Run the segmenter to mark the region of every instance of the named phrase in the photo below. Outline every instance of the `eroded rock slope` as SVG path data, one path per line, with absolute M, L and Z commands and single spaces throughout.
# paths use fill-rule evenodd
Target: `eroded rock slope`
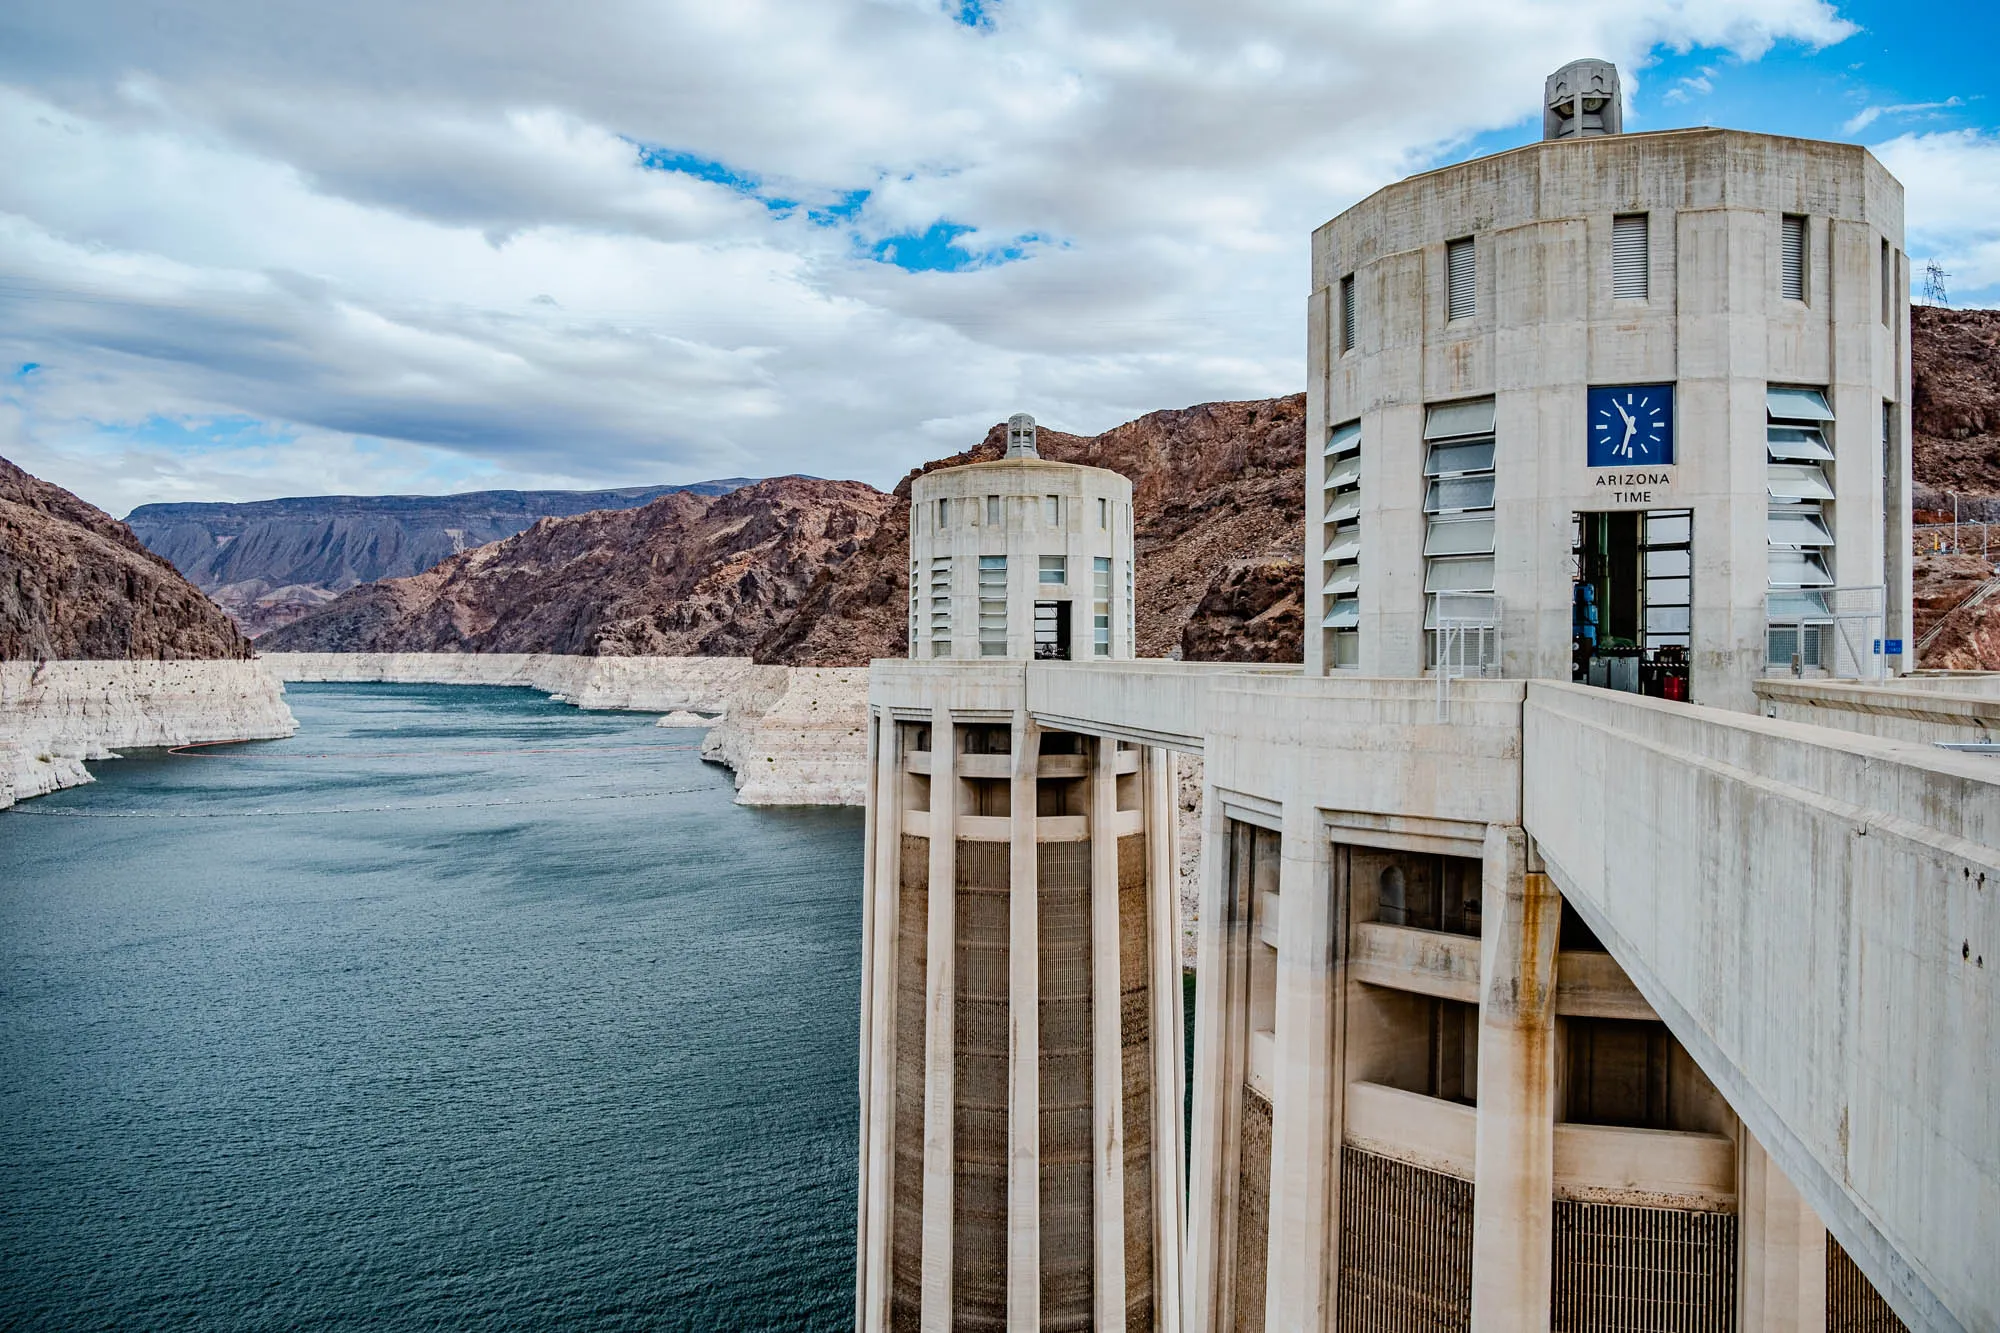
M 1954 496 L 1961 517 L 1991 521 L 2000 529 L 2000 311 L 1918 307 L 1911 312 L 1913 459 L 1918 523 L 1949 521 Z M 1985 557 L 1968 527 L 1969 550 L 1959 553 L 1930 551 L 1931 540 L 1919 539 L 1914 572 L 1913 609 L 1921 666 L 1934 669 L 2000 670 L 2000 595 L 1994 585 L 2000 541 L 1992 542 Z
M 771 479 L 715 497 L 679 491 L 636 509 L 543 519 L 516 536 L 459 554 L 414 577 L 386 580 L 353 589 L 305 618 L 266 634 L 258 643 L 264 651 L 484 652 L 662 656 L 740 656 L 790 618 L 815 576 L 844 563 L 868 543 L 889 507 L 891 498 L 861 483 L 789 477 Z
M 164 559 L 148 551 L 127 526 L 68 492 L 0 458 L 0 660 L 153 659 L 229 659 L 249 657 L 250 646 L 227 616 Z
M 1156 412 L 1091 438 L 1042 429 L 1037 447 L 1046 458 L 1106 467 L 1134 482 L 1137 650 L 1141 656 L 1218 660 L 1299 661 L 1302 653 L 1304 505 L 1304 395 L 1220 403 Z M 872 658 L 905 655 L 909 491 L 914 478 L 934 469 L 997 458 L 1004 452 L 1004 425 L 996 424 L 975 449 L 924 465 L 897 484 L 893 509 L 857 557 L 815 580 L 796 616 L 757 646 L 758 660 L 794 665 L 862 665 Z

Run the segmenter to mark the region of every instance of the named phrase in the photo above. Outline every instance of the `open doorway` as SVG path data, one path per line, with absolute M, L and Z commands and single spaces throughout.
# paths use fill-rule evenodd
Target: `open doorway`
M 1036 660 L 1071 660 L 1071 630 L 1070 601 L 1042 601 L 1034 604 L 1034 656 Z
M 1573 514 L 1573 679 L 1581 683 L 1683 701 L 1688 698 L 1688 668 L 1691 624 L 1692 515 L 1690 510 L 1656 510 Z

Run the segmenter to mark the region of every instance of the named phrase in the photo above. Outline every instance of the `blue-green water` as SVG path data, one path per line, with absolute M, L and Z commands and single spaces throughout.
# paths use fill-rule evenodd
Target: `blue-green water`
M 696 760 L 696 733 L 653 728 L 649 715 L 580 713 L 527 691 L 443 687 L 292 686 L 297 737 L 179 757 L 153 752 L 95 768 L 101 781 L 0 814 L 0 1328 L 831 1328 L 851 1325 L 861 818 L 854 810 L 758 811 L 732 805 L 727 774 Z

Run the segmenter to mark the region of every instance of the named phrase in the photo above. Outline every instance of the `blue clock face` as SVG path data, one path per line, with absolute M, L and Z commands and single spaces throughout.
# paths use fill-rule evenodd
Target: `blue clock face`
M 1673 411 L 1673 385 L 1594 387 L 1588 393 L 1587 463 L 1590 468 L 1673 464 L 1674 458 Z

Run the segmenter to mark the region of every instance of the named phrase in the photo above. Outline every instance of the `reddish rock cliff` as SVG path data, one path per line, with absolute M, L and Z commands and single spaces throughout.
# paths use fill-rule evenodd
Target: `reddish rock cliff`
M 1931 512 L 1918 515 L 1921 522 L 1948 518 L 1952 493 L 1965 517 L 2000 521 L 2000 311 L 1917 307 L 1911 313 L 1913 452 L 1917 505 Z M 1976 554 L 1932 554 L 1920 540 L 1915 561 L 1913 605 L 1922 668 L 2000 670 L 2000 598 L 1987 583 L 1996 573 L 1992 563 Z
M 1304 396 L 1297 394 L 1272 400 L 1218 403 L 1152 413 L 1093 438 L 1040 430 L 1037 448 L 1045 458 L 1109 468 L 1133 481 L 1138 654 L 1216 660 L 1301 660 L 1304 518 Z M 933 469 L 998 458 L 1004 449 L 1004 425 L 995 425 L 976 449 L 924 465 L 897 484 L 894 510 L 855 559 L 815 580 L 796 616 L 757 647 L 759 660 L 788 664 L 861 665 L 872 658 L 905 656 L 909 493 L 913 478 Z
M 1913 379 L 1914 469 L 1920 491 L 1951 492 L 2000 502 L 2000 311 L 1917 307 L 1912 310 L 1911 354 Z M 1920 494 L 1919 505 L 1936 501 Z
M 148 552 L 127 526 L 73 495 L 0 459 L 0 660 L 83 659 L 204 659 L 248 657 L 250 647 L 227 616 L 163 559 Z
M 714 500 L 674 495 L 639 510 L 546 521 L 520 536 L 455 557 L 423 575 L 358 588 L 294 626 L 259 641 L 271 649 L 530 651 L 601 653 L 752 653 L 761 661 L 794 665 L 856 665 L 905 653 L 909 483 L 924 471 L 1000 456 L 1005 428 L 996 424 L 977 448 L 918 468 L 885 497 L 860 484 L 777 479 Z M 1118 470 L 1134 484 L 1139 653 L 1199 660 L 1298 661 L 1303 647 L 1304 395 L 1156 412 L 1091 438 L 1041 431 L 1043 456 Z M 1913 319 L 1916 478 L 1920 495 L 1948 487 L 2000 508 L 2000 312 L 1919 309 Z M 1924 662 L 2000 668 L 2000 596 L 1955 613 Z M 1919 633 L 1980 584 L 1981 571 L 1922 558 L 1918 566 Z
M 596 655 L 742 655 L 790 617 L 815 576 L 841 565 L 870 541 L 891 499 L 861 483 L 773 478 L 713 499 L 682 491 L 638 508 L 543 519 L 521 534 L 452 557 L 421 574 L 357 587 L 309 616 L 265 635 L 257 646 L 268 651 L 409 651 L 542 652 Z

